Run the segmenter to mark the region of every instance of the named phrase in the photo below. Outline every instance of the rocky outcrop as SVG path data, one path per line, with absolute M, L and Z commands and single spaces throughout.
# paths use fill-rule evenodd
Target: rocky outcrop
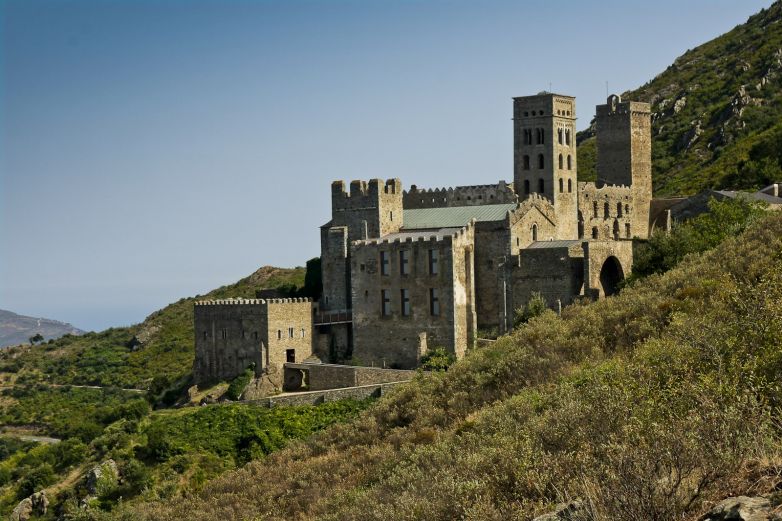
M 117 465 L 114 460 L 109 459 L 91 469 L 87 474 L 85 478 L 85 487 L 90 495 L 100 496 L 117 486 L 119 474 Z
M 739 496 L 726 499 L 717 505 L 705 515 L 700 518 L 700 521 L 782 521 L 782 514 L 780 510 L 768 496 L 753 497 Z
M 35 493 L 21 501 L 12 512 L 9 518 L 10 521 L 28 521 L 34 516 L 42 516 L 47 513 L 49 501 L 44 491 Z
M 558 504 L 553 512 L 534 518 L 533 521 L 587 521 L 588 517 L 588 513 L 585 504 L 580 500 L 576 500 L 565 503 Z

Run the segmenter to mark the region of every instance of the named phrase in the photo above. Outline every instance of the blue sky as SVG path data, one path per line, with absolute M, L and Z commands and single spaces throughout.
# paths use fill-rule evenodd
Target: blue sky
M 738 25 L 771 1 L 702 0 L 645 2 L 521 1 L 150 1 L 0 0 L 0 308 L 72 322 L 77 327 L 95 330 L 134 323 L 169 302 L 236 281 L 263 265 L 296 266 L 319 254 L 318 226 L 329 220 L 329 188 L 331 180 L 400 177 L 405 186 L 435 187 L 512 180 L 511 97 L 547 90 L 578 96 L 579 129 L 587 125 L 607 89 L 619 92 L 639 86 L 661 72 L 680 54 Z

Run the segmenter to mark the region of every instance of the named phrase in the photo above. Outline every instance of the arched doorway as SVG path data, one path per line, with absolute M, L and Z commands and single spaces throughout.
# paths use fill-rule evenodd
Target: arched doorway
M 618 285 L 624 278 L 624 273 L 618 258 L 611 256 L 606 259 L 600 271 L 600 283 L 604 296 L 610 296 L 618 292 Z

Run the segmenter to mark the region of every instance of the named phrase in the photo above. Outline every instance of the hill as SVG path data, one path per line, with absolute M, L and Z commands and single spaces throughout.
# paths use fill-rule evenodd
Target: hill
M 782 214 L 773 214 L 705 253 L 688 255 L 675 269 L 636 281 L 616 296 L 585 305 L 567 306 L 560 316 L 548 310 L 511 335 L 473 351 L 446 372 L 419 376 L 350 422 L 335 425 L 302 442 L 218 478 L 191 496 L 127 506 L 116 512 L 116 519 L 175 520 L 185 511 L 190 519 L 202 521 L 237 519 L 411 520 L 415 519 L 526 520 L 551 509 L 558 502 L 579 497 L 591 520 L 695 520 L 715 501 L 731 495 L 771 492 L 780 484 L 782 433 L 778 422 L 782 393 L 778 384 L 782 360 Z
M 70 324 L 50 319 L 30 317 L 21 315 L 5 310 L 0 310 L 0 348 L 24 343 L 28 343 L 30 338 L 37 334 L 41 335 L 44 341 L 55 339 L 67 334 L 79 336 L 85 332 Z
M 782 2 L 776 2 L 729 32 L 683 54 L 671 66 L 641 87 L 622 93 L 622 98 L 650 103 L 652 112 L 653 162 L 653 186 L 656 195 L 692 194 L 707 188 L 726 188 L 747 189 L 758 188 L 782 179 L 782 12 Z M 594 121 L 590 128 L 578 134 L 579 176 L 580 180 L 595 180 L 595 155 Z

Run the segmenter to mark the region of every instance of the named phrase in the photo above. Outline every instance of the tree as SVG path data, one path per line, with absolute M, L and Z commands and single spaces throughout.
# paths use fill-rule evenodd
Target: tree
M 36 334 L 28 338 L 31 345 L 34 345 L 40 342 L 43 342 L 44 338 L 40 333 L 36 333 Z

